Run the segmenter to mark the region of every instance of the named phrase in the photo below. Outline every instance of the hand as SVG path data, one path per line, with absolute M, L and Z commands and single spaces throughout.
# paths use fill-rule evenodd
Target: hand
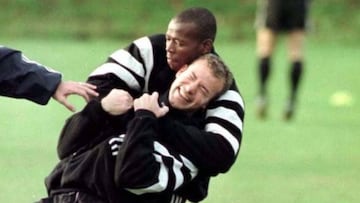
M 157 92 L 155 92 L 151 95 L 150 95 L 146 93 L 144 94 L 140 97 L 134 100 L 134 109 L 135 111 L 141 109 L 149 110 L 150 111 L 154 113 L 157 118 L 164 116 L 169 110 L 170 109 L 166 106 L 160 106 L 158 102 L 158 98 L 159 96 Z
M 96 88 L 97 87 L 88 83 L 75 82 L 71 81 L 67 81 L 65 82 L 61 81 L 56 90 L 53 96 L 53 98 L 70 110 L 74 112 L 75 110 L 74 106 L 70 104 L 67 100 L 68 95 L 76 94 L 83 97 L 87 102 L 89 101 L 91 96 L 97 97 L 98 93 L 95 90 Z
M 120 115 L 126 112 L 133 107 L 133 99 L 131 95 L 126 91 L 119 89 L 112 89 L 108 95 L 101 100 L 102 109 L 112 115 Z

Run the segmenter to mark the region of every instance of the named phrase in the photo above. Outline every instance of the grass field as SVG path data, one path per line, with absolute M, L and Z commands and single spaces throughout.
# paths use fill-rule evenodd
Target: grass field
M 208 197 L 204 203 L 291 203 L 331 203 L 353 203 L 360 202 L 360 109 L 359 105 L 360 93 L 360 83 L 358 79 L 360 72 L 360 50 L 358 45 L 344 45 L 336 42 L 318 44 L 315 39 L 310 39 L 307 46 L 305 75 L 300 92 L 299 109 L 293 122 L 285 122 L 280 118 L 287 95 L 287 68 L 285 46 L 279 46 L 274 61 L 274 68 L 270 82 L 271 103 L 268 120 L 256 120 L 254 101 L 256 94 L 257 84 L 253 41 L 221 43 L 216 45 L 218 51 L 232 68 L 246 102 L 246 117 L 243 141 L 240 154 L 236 163 L 229 172 L 218 176 L 212 180 Z M 45 195 L 44 178 L 57 163 L 56 152 L 56 142 L 65 119 L 72 114 L 52 100 L 47 106 L 39 106 L 27 101 L 0 97 L 0 118 L 0 202 L 34 202 Z M 0 40 L 3 44 L 23 50 L 27 56 L 62 72 L 66 80 L 85 80 L 87 76 L 94 68 L 105 60 L 106 56 L 118 47 L 122 47 L 125 43 L 110 41 L 54 41 L 32 40 Z M 334 93 L 343 91 L 350 93 L 353 101 L 344 106 L 332 106 L 329 100 Z M 74 96 L 69 99 L 80 109 L 85 104 L 82 99 Z

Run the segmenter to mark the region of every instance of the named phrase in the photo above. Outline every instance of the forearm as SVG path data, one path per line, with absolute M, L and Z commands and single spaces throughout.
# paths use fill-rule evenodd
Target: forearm
M 9 49 L 5 47 L 0 47 L 0 84 L 2 88 L 0 90 L 0 95 L 17 98 L 22 98 L 30 100 L 36 103 L 44 105 L 49 101 L 51 97 L 54 93 L 61 80 L 61 74 L 57 72 L 52 71 L 48 69 L 44 66 L 33 61 L 31 61 L 24 57 L 20 51 Z
M 173 191 L 190 181 L 197 175 L 197 168 L 186 158 L 160 143 L 155 141 L 157 129 L 158 127 L 157 120 L 154 115 L 148 112 L 143 111 L 138 113 L 128 126 L 128 131 L 123 144 L 120 149 L 117 158 L 115 170 L 115 180 L 119 187 L 125 188 L 131 192 L 137 194 L 151 193 L 156 192 Z
M 168 120 L 162 122 L 162 130 L 166 132 L 162 138 L 165 142 L 173 147 L 177 151 L 187 157 L 201 170 L 209 174 L 216 175 L 221 172 L 225 172 L 231 166 L 235 159 L 233 149 L 232 151 L 231 147 L 228 142 L 224 139 L 220 135 L 205 131 L 192 126 L 185 126 L 180 123 Z
M 125 123 L 122 120 L 124 116 L 112 116 L 110 115 L 102 109 L 100 102 L 96 101 L 90 101 L 81 112 L 75 114 L 68 118 L 61 132 L 57 148 L 59 157 L 63 158 L 75 152 L 80 148 L 101 139 L 103 136 L 112 135 L 119 130 L 124 128 Z

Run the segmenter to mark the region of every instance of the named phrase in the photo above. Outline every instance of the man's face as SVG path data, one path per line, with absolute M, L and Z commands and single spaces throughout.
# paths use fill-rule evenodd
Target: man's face
M 206 59 L 201 59 L 195 61 L 188 66 L 186 65 L 177 72 L 176 77 L 170 88 L 169 95 L 169 101 L 172 107 L 182 110 L 194 110 L 205 107 L 211 99 L 213 99 L 222 89 L 224 84 L 224 80 L 219 79 L 213 76 L 212 72 L 209 67 Z
M 197 39 L 194 31 L 197 27 L 192 23 L 180 23 L 175 20 L 171 20 L 168 27 L 166 34 L 166 43 L 167 61 L 169 65 L 172 70 L 177 71 L 185 64 L 190 64 L 194 59 L 209 51 L 205 49 L 204 43 Z

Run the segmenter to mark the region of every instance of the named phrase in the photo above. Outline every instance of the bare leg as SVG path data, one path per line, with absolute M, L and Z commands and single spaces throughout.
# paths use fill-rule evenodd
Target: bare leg
M 259 117 L 261 118 L 265 118 L 266 116 L 267 103 L 266 96 L 266 86 L 270 73 L 271 58 L 273 51 L 275 47 L 276 37 L 276 33 L 275 33 L 271 30 L 266 28 L 262 28 L 258 30 L 257 35 L 257 54 L 259 62 L 258 63 L 259 86 L 259 97 L 257 103 L 257 112 Z

